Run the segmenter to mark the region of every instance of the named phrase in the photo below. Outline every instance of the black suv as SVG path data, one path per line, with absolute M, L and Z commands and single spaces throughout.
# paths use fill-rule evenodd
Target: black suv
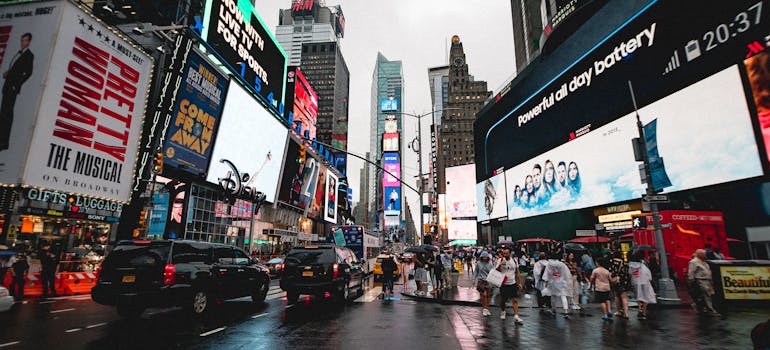
M 240 248 L 222 244 L 183 240 L 162 240 L 160 241 L 122 241 L 115 246 L 99 268 L 97 285 L 91 291 L 92 298 L 95 302 L 106 305 L 116 305 L 118 313 L 124 317 L 135 317 L 141 314 L 146 307 L 182 306 L 195 314 L 202 314 L 210 308 L 214 301 L 250 296 L 254 302 L 263 302 L 269 289 L 270 281 L 267 269 L 253 260 Z
M 353 296 L 351 290 L 356 290 L 359 297 L 364 291 L 364 272 L 360 263 L 352 250 L 330 244 L 319 244 L 292 248 L 284 260 L 284 268 L 281 273 L 280 286 L 282 290 L 286 291 L 288 303 L 293 303 L 297 301 L 300 294 L 309 294 L 323 297 L 327 291 L 342 302 L 350 301 Z

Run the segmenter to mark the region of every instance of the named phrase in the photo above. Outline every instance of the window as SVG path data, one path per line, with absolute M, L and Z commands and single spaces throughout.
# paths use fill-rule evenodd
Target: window
M 235 249 L 233 250 L 235 255 L 234 261 L 236 265 L 249 265 L 250 263 L 250 259 L 244 252 L 239 249 Z
M 225 265 L 229 264 L 233 264 L 234 255 L 232 247 L 222 246 L 218 246 L 214 248 L 213 257 L 213 263 L 225 264 Z
M 189 263 L 198 263 L 202 264 L 210 262 L 211 249 L 209 245 L 197 243 L 174 243 L 172 251 L 172 263 L 176 264 Z

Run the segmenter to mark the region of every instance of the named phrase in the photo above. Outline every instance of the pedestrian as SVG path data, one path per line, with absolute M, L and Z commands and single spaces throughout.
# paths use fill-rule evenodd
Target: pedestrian
M 649 261 L 648 266 L 652 275 L 652 283 L 653 289 L 657 292 L 659 289 L 658 285 L 661 275 L 661 270 L 659 260 L 659 253 L 656 251 L 650 252 L 649 257 Z
M 387 257 L 383 259 L 380 266 L 382 270 L 383 276 L 383 298 L 393 298 L 393 292 L 394 274 L 397 269 L 397 265 L 392 255 L 388 255 Z
M 416 253 L 414 261 L 414 279 L 416 284 L 417 290 L 414 295 L 423 296 L 426 294 L 423 288 L 424 285 L 427 281 L 427 262 L 424 253 Z
M 437 255 L 433 262 L 433 266 L 434 288 L 434 293 L 439 292 L 444 289 L 445 284 L 444 273 L 444 265 L 441 259 L 440 255 Z
M 495 267 L 490 258 L 490 255 L 485 251 L 480 255 L 480 259 L 477 263 L 473 273 L 473 277 L 475 281 L 476 288 L 480 295 L 483 309 L 481 314 L 484 316 L 490 316 L 491 314 L 489 307 L 491 299 L 491 285 L 486 280 L 489 272 Z
M 594 268 L 596 268 L 596 264 L 588 251 L 585 251 L 581 257 L 581 271 L 583 274 L 585 280 L 589 279 Z
M 713 260 L 723 260 L 725 259 L 724 254 L 721 253 L 721 251 L 720 247 L 715 247 L 713 248 L 713 252 L 712 254 L 714 258 Z
M 712 278 L 712 273 L 709 266 L 706 262 L 706 251 L 702 249 L 695 250 L 693 259 L 689 263 L 687 279 L 688 283 L 692 288 L 695 302 L 693 306 L 699 313 L 706 313 L 715 316 L 721 316 L 713 307 L 712 297 L 714 293 Z
M 579 267 L 576 261 L 574 252 L 569 252 L 564 262 L 568 268 L 571 275 L 571 287 L 572 293 L 570 301 L 573 309 L 576 310 L 581 310 L 580 303 L 580 283 L 582 280 L 582 275 L 580 272 Z
M 634 292 L 638 306 L 637 318 L 641 320 L 647 320 L 647 305 L 656 303 L 656 298 L 654 289 L 652 287 L 652 274 L 650 270 L 643 262 L 643 257 L 644 253 L 642 251 L 638 251 L 630 257 L 629 268 L 629 272 Z
M 500 295 L 501 319 L 506 319 L 506 304 L 507 300 L 511 300 L 514 313 L 513 319 L 516 324 L 523 324 L 523 320 L 519 317 L 518 308 L 518 299 L 519 293 L 523 288 L 521 277 L 516 260 L 512 255 L 510 246 L 502 246 L 501 254 L 496 264 L 496 269 L 504 275 L 503 283 L 500 287 Z
M 45 299 L 50 296 L 54 297 L 58 296 L 55 289 L 55 276 L 59 262 L 56 254 L 51 251 L 50 245 L 43 245 L 39 254 L 41 265 L 41 281 L 43 290 L 42 291 L 42 298 Z
M 13 277 L 11 288 L 11 292 L 14 296 L 16 300 L 21 300 L 24 296 L 24 290 L 25 280 L 28 274 L 29 270 L 29 265 L 24 254 L 20 254 L 15 262 L 11 268 L 11 272 Z
M 752 329 L 750 334 L 754 350 L 766 350 L 770 349 L 770 320 L 766 321 L 758 324 Z
M 453 287 L 452 279 L 451 274 L 453 267 L 452 261 L 452 257 L 450 251 L 446 250 L 442 252 L 439 258 L 441 263 L 443 266 L 442 270 L 443 274 L 442 278 L 443 280 L 443 285 L 445 289 L 449 289 Z
M 472 268 L 473 258 L 473 254 L 470 252 L 468 252 L 465 256 L 464 261 L 465 259 L 465 267 L 466 271 L 469 271 L 469 276 L 470 274 L 470 272 L 474 270 Z
M 592 288 L 595 292 L 595 301 L 600 302 L 602 313 L 602 320 L 607 321 L 612 321 L 611 304 L 611 273 L 604 267 L 608 265 L 607 259 L 603 258 L 597 260 L 598 265 L 592 272 L 590 279 Z
M 628 306 L 628 293 L 632 288 L 627 264 L 623 261 L 622 252 L 618 251 L 612 252 L 612 258 L 609 271 L 612 273 L 612 288 L 617 310 L 614 315 L 625 319 L 629 319 Z
M 569 308 L 568 297 L 572 297 L 572 287 L 571 289 L 572 279 L 571 274 L 567 265 L 558 259 L 558 255 L 553 255 L 549 256 L 543 277 L 546 287 L 543 291 L 543 296 L 551 296 L 551 313 L 555 315 L 556 300 L 560 300 L 563 311 L 563 315 L 567 320 L 569 317 Z
M 538 306 L 542 312 L 544 308 L 550 309 L 550 299 L 543 296 L 542 292 L 545 287 L 545 283 L 543 280 L 543 275 L 545 271 L 547 264 L 546 254 L 544 252 L 540 252 L 536 261 L 533 268 L 533 274 L 535 285 Z
M 4 257 L 0 258 L 0 285 L 3 285 L 4 283 L 7 272 L 11 266 L 10 257 Z

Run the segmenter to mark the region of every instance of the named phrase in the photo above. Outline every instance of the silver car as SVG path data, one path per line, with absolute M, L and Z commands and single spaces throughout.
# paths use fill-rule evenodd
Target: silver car
M 0 312 L 3 312 L 8 310 L 13 306 L 14 302 L 14 298 L 10 294 L 7 288 L 0 286 Z

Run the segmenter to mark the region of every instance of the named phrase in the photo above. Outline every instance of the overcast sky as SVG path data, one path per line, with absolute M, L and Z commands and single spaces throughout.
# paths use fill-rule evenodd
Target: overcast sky
M 478 80 L 487 81 L 489 90 L 493 91 L 512 78 L 515 71 L 510 0 L 469 1 L 465 0 L 395 0 L 381 1 L 359 0 L 328 0 L 326 6 L 341 4 L 346 20 L 345 36 L 341 41 L 342 51 L 350 72 L 350 97 L 348 151 L 361 155 L 368 151 L 372 77 L 378 51 L 390 60 L 401 60 L 403 64 L 404 82 L 403 112 L 421 114 L 432 111 L 427 74 L 427 68 L 447 64 L 449 39 L 454 35 L 460 36 L 466 55 L 470 73 Z M 255 0 L 256 10 L 273 33 L 278 23 L 279 8 L 290 8 L 291 0 Z M 416 154 L 407 148 L 403 151 L 402 180 L 415 187 L 418 170 Z M 356 204 L 359 198 L 359 172 L 364 162 L 348 158 L 348 177 Z M 430 147 L 429 140 L 429 118 L 423 118 L 423 167 L 427 173 Z M 414 118 L 404 117 L 404 140 L 409 141 L 416 137 L 417 123 Z M 418 195 L 404 188 L 416 224 L 418 221 Z

